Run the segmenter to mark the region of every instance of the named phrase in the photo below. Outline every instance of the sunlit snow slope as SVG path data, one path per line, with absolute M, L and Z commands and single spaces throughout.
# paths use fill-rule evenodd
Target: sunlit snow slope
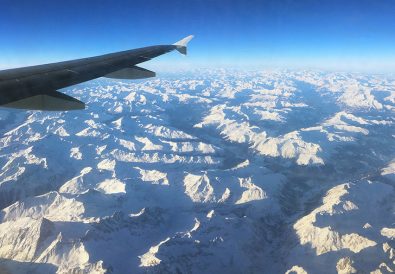
M 395 78 L 390 76 L 304 71 L 267 71 L 247 72 L 228 70 L 204 70 L 171 75 L 144 81 L 113 81 L 101 79 L 67 89 L 63 91 L 87 103 L 87 110 L 67 112 L 32 112 L 0 109 L 0 273 L 360 273 L 387 273 L 395 270 Z

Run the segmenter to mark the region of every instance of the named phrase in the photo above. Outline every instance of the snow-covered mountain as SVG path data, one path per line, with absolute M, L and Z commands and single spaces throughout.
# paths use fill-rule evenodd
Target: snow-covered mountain
M 199 70 L 194 72 L 171 74 L 145 81 L 113 81 L 102 79 L 65 89 L 64 92 L 86 102 L 87 110 L 67 112 L 30 112 L 0 109 L 0 273 L 370 273 L 388 273 L 395 269 L 395 77 L 382 75 L 367 75 L 310 71 L 271 71 Z

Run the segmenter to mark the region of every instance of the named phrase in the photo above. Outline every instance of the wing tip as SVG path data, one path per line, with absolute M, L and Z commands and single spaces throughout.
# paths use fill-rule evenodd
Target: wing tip
M 194 37 L 194 35 L 190 35 L 180 40 L 173 44 L 175 47 L 176 45 L 176 50 L 180 52 L 182 54 L 186 55 L 187 53 L 187 45 Z
M 180 40 L 173 44 L 173 45 L 178 46 L 186 47 L 189 42 L 194 38 L 194 35 L 190 35 Z

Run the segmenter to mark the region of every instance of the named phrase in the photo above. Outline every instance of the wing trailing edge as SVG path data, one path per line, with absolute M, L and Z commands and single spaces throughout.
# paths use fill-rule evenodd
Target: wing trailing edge
M 126 79 L 130 80 L 135 79 L 141 79 L 155 77 L 156 73 L 152 71 L 136 66 L 134 66 L 130 68 L 125 68 L 108 74 L 103 77 L 114 79 Z
M 24 98 L 1 106 L 4 107 L 20 109 L 37 110 L 56 111 L 63 111 L 72 110 L 85 109 L 85 104 L 82 102 L 72 97 L 67 95 L 60 92 L 55 91 L 48 93 L 35 95 L 30 97 Z

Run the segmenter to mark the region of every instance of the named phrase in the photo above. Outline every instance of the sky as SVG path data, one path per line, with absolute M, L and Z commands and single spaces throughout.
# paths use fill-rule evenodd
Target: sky
M 261 0 L 132 0 L 128 1 L 112 0 L 0 0 L 0 68 L 2 69 L 60 61 L 92 56 L 156 44 L 171 44 L 190 34 L 196 35 L 190 44 L 188 58 L 173 53 L 151 61 L 144 66 L 151 69 L 164 70 L 193 68 L 224 67 L 253 69 L 258 68 L 310 68 L 319 69 L 382 72 L 395 72 L 395 0 Z

